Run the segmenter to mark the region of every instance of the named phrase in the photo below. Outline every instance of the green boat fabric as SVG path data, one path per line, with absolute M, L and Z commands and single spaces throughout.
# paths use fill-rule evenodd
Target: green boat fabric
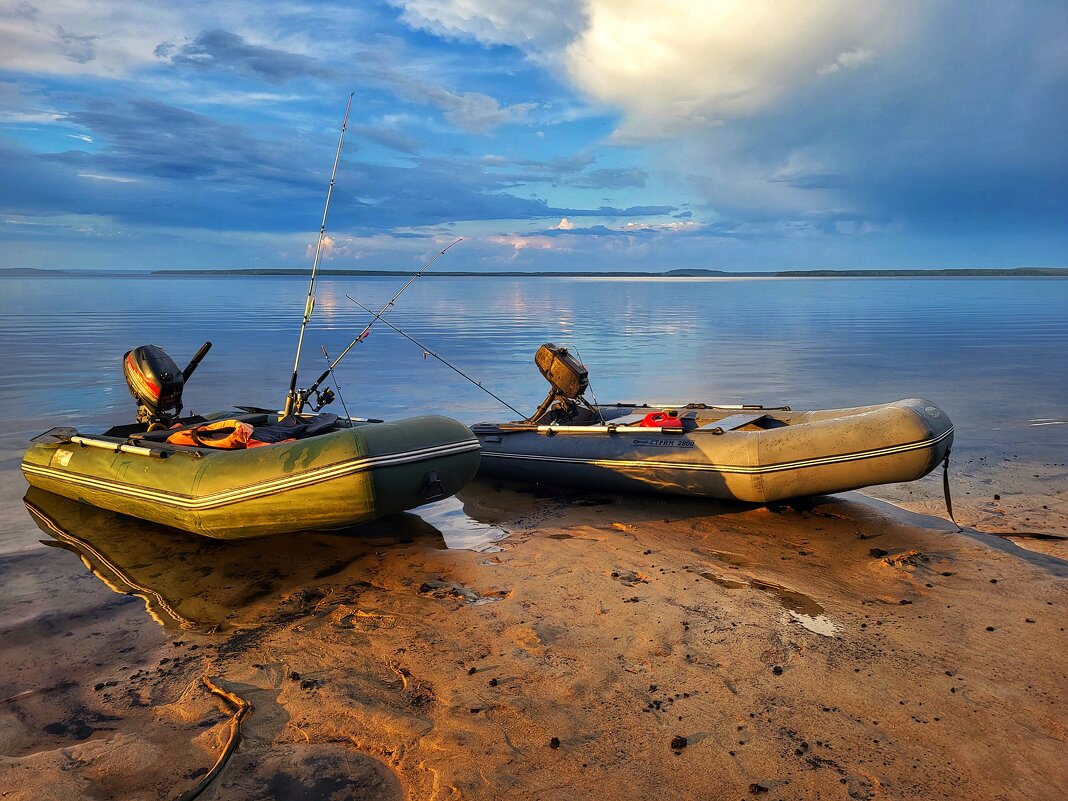
M 115 442 L 116 450 L 80 445 L 70 441 L 34 442 L 23 457 L 22 470 L 31 485 L 85 503 L 211 537 L 229 539 L 259 536 L 287 531 L 348 526 L 412 508 L 457 492 L 473 478 L 479 463 L 479 444 L 467 427 L 449 417 L 424 416 L 391 422 L 345 422 L 334 430 L 290 442 L 249 449 L 221 450 L 170 445 L 141 438 L 96 438 Z M 128 443 L 146 446 L 152 455 L 119 451 L 119 446 Z M 265 425 L 279 425 L 277 416 L 259 416 Z M 218 421 L 231 413 L 205 415 Z

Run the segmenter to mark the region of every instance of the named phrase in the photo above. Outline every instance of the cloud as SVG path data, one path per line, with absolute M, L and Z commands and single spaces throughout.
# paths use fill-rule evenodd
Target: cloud
M 303 141 L 263 139 L 258 130 L 151 100 L 120 102 L 98 100 L 91 109 L 68 112 L 62 119 L 95 143 L 91 150 L 72 149 L 56 153 L 35 153 L 9 142 L 0 147 L 0 209 L 42 214 L 67 213 L 99 215 L 134 224 L 165 224 L 173 228 L 260 231 L 297 231 L 315 228 L 327 181 L 325 170 L 333 151 L 332 136 L 323 140 L 312 153 Z M 671 206 L 574 208 L 554 205 L 507 191 L 511 182 L 477 159 L 449 158 L 419 158 L 412 164 L 380 164 L 343 159 L 331 209 L 331 231 L 368 233 L 481 220 L 535 220 L 580 217 L 658 216 L 675 210 Z
M 132 172 L 170 178 L 212 178 L 240 184 L 241 178 L 250 174 L 262 175 L 281 168 L 285 156 L 277 148 L 287 149 L 287 145 L 272 146 L 253 137 L 240 126 L 152 100 L 136 100 L 125 103 L 98 101 L 91 109 L 68 112 L 64 120 L 88 131 L 97 142 L 107 144 L 91 159 L 102 168 L 94 171 L 110 174 Z M 56 158 L 71 158 L 70 154 Z
M 354 134 L 365 139 L 372 141 L 399 152 L 409 154 L 415 154 L 420 151 L 421 145 L 415 138 L 398 128 L 386 126 L 363 124 L 351 124 L 348 129 Z
M 607 168 L 597 169 L 583 175 L 569 182 L 572 186 L 591 189 L 608 189 L 639 188 L 644 187 L 648 176 L 647 171 L 634 167 L 628 168 Z
M 531 111 L 538 106 L 534 103 L 521 103 L 502 107 L 497 100 L 485 94 L 475 92 L 457 93 L 436 85 L 408 80 L 401 85 L 401 91 L 411 99 L 436 106 L 441 109 L 446 120 L 460 129 L 472 133 L 483 133 L 505 124 L 523 121 Z
M 29 2 L 23 1 L 0 8 L 0 30 L 4 44 L 0 52 L 0 67 L 13 72 L 59 75 L 115 77 L 125 75 L 154 63 L 153 51 L 161 29 L 181 36 L 187 29 L 183 11 L 162 0 L 143 0 L 134 4 L 119 0 L 49 0 L 45 2 Z
M 77 173 L 78 177 L 100 180 L 110 181 L 120 183 L 136 183 L 140 181 L 140 179 L 136 178 L 80 172 L 81 173 Z
M 17 124 L 51 124 L 56 122 L 59 116 L 49 100 L 37 96 L 29 92 L 26 88 L 10 82 L 0 82 L 0 123 Z
M 390 0 L 393 4 L 403 9 L 402 18 L 407 24 L 439 36 L 474 39 L 487 44 L 515 46 L 526 50 L 538 59 L 544 52 L 563 49 L 586 24 L 584 3 L 577 0 L 541 0 L 534 2 L 525 0 Z
M 620 141 L 643 140 L 758 113 L 816 76 L 818 69 L 846 51 L 869 49 L 868 42 L 886 40 L 876 7 L 837 0 L 817 0 L 805 3 L 731 2 L 660 2 L 656 0 L 633 0 L 625 15 L 605 0 L 592 1 L 588 26 L 566 49 L 563 63 L 575 84 L 598 101 L 623 109 L 624 120 L 616 135 Z
M 820 68 L 816 73 L 820 75 L 829 75 L 844 69 L 853 69 L 872 60 L 875 56 L 873 51 L 860 48 L 842 53 L 832 63 Z
M 101 37 L 94 35 L 80 35 L 68 32 L 61 26 L 56 26 L 55 30 L 60 42 L 60 50 L 67 59 L 78 64 L 85 64 L 93 60 L 96 54 L 95 41 Z
M 548 237 L 573 236 L 593 236 L 597 237 L 614 236 L 658 236 L 678 234 L 691 234 L 704 231 L 708 228 L 706 224 L 694 221 L 653 223 L 629 221 L 621 226 L 613 226 L 602 224 L 585 227 L 576 227 L 570 219 L 564 218 L 559 224 L 537 232 L 519 236 Z
M 215 29 L 202 32 L 195 39 L 180 46 L 167 41 L 155 47 L 154 54 L 173 65 L 201 70 L 227 73 L 260 79 L 273 84 L 280 84 L 300 78 L 314 77 L 323 78 L 335 77 L 334 71 L 324 68 L 314 59 L 307 56 L 261 45 L 249 44 L 242 36 L 225 30 Z
M 329 260 L 335 257 L 338 253 L 338 249 L 334 238 L 329 235 L 323 234 L 321 241 L 320 255 L 323 260 Z M 308 243 L 305 252 L 305 259 L 310 261 L 314 258 L 317 247 L 319 244 L 318 239 L 315 243 Z
M 637 167 L 622 167 L 587 169 L 597 161 L 591 150 L 584 150 L 570 156 L 559 156 L 544 160 L 520 159 L 514 161 L 502 156 L 490 154 L 479 157 L 481 163 L 492 169 L 501 168 L 500 172 L 495 173 L 504 184 L 517 186 L 521 185 L 546 184 L 596 190 L 638 188 L 645 187 L 649 172 Z
M 622 110 L 624 116 L 615 138 L 621 142 L 642 141 L 758 113 L 798 87 L 817 78 L 821 69 L 855 67 L 901 37 L 909 28 L 909 10 L 841 0 L 813 0 L 805 3 L 669 0 L 591 0 L 583 2 L 502 3 L 489 0 L 410 0 L 402 3 L 406 22 L 439 34 L 469 37 L 488 44 L 506 44 L 519 47 L 537 60 L 553 64 L 593 101 Z

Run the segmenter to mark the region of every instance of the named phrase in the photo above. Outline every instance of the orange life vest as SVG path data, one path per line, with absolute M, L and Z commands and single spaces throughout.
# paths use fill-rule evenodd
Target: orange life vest
M 248 447 L 253 431 L 253 425 L 236 420 L 231 419 L 217 421 L 199 426 L 178 431 L 168 437 L 167 442 L 171 444 L 222 449 L 242 449 Z

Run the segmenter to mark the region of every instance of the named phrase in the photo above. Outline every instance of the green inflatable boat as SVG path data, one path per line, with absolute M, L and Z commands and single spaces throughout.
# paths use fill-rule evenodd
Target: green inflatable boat
M 138 404 L 137 422 L 90 433 L 67 427 L 54 428 L 33 439 L 20 465 L 29 485 L 87 504 L 213 538 L 238 539 L 302 530 L 347 527 L 406 510 L 453 495 L 474 477 L 480 462 L 479 444 L 466 425 L 446 417 L 422 416 L 392 422 L 303 413 L 307 393 L 299 391 L 289 413 L 249 407 L 201 416 L 181 417 L 183 387 L 212 344 L 207 342 L 183 371 L 158 345 L 141 346 L 124 355 L 123 370 L 130 390 Z
M 441 416 L 422 416 L 393 422 L 303 413 L 314 397 L 316 412 L 336 398 L 332 389 L 318 389 L 345 355 L 366 338 L 375 322 L 390 311 L 400 296 L 438 257 L 432 258 L 384 305 L 337 359 L 331 361 L 324 345 L 328 368 L 306 389 L 297 389 L 298 370 L 305 333 L 315 305 L 315 281 L 325 236 L 328 211 L 351 105 L 351 94 L 339 137 L 305 303 L 290 386 L 282 412 L 237 405 L 244 415 L 226 411 L 201 417 L 181 417 L 183 388 L 212 345 L 207 341 L 183 370 L 157 345 L 144 345 L 127 352 L 123 359 L 124 378 L 138 406 L 136 424 L 116 426 L 97 434 L 56 427 L 32 440 L 20 466 L 30 485 L 71 499 L 212 538 L 238 539 L 311 529 L 347 527 L 453 495 L 474 477 L 480 461 L 478 441 L 462 423 Z
M 446 417 L 422 416 L 391 422 L 352 420 L 321 415 L 298 417 L 298 423 L 325 417 L 333 418 L 320 433 L 260 447 L 221 450 L 208 446 L 170 444 L 163 437 L 173 432 L 131 432 L 113 429 L 102 435 L 80 435 L 74 428 L 54 429 L 36 438 L 24 455 L 21 468 L 30 485 L 81 502 L 213 538 L 238 539 L 299 530 L 351 526 L 453 495 L 473 478 L 479 465 L 479 443 L 464 425 Z M 227 418 L 254 427 L 279 428 L 279 414 L 258 413 L 235 417 L 218 412 L 182 428 L 199 428 L 211 420 Z

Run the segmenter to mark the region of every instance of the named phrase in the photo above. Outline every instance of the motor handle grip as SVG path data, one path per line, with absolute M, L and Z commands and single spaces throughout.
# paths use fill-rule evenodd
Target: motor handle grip
M 206 341 L 196 353 L 182 372 L 183 380 L 187 382 L 201 361 L 212 347 L 211 341 Z

